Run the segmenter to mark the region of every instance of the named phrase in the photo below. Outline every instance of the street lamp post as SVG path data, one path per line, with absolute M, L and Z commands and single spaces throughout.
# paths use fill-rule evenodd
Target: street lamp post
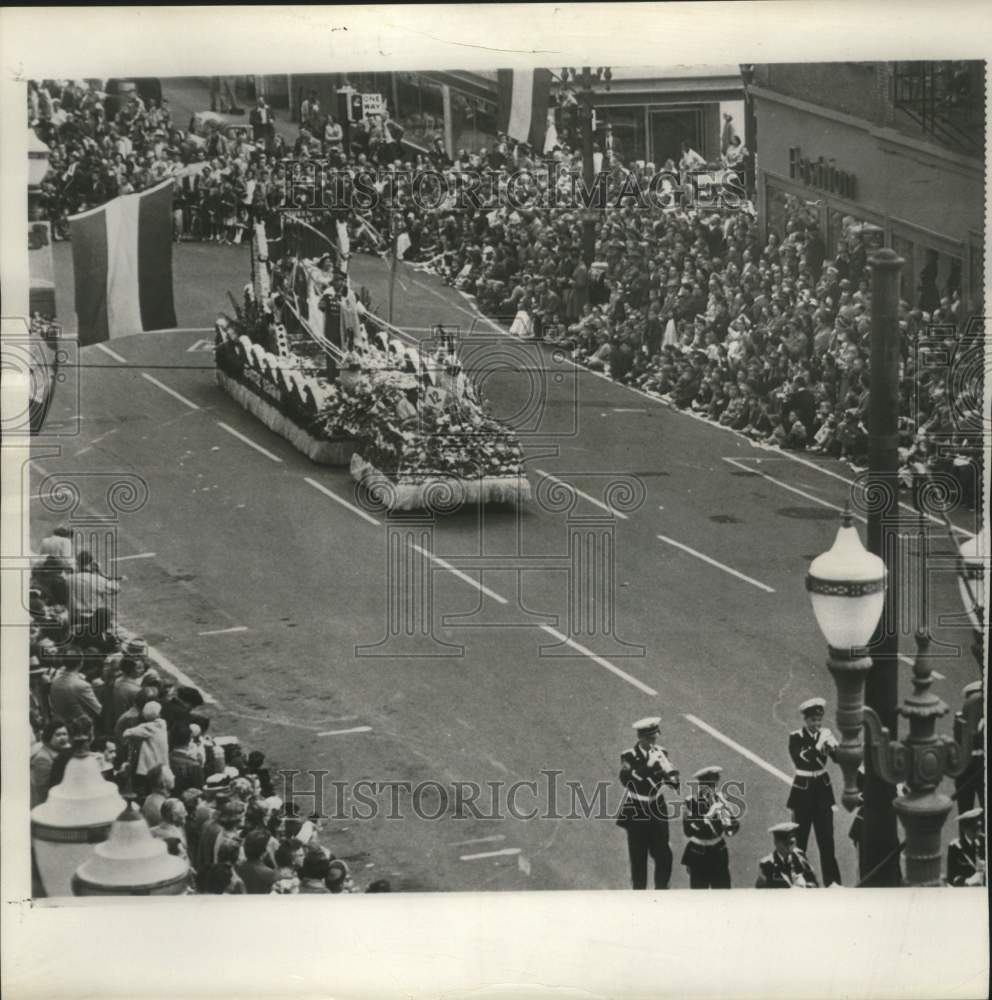
M 940 832 L 952 806 L 950 798 L 937 790 L 942 778 L 961 775 L 969 763 L 975 732 L 974 717 L 959 719 L 955 740 L 936 733 L 936 720 L 949 712 L 946 704 L 929 690 L 934 680 L 929 653 L 931 639 L 925 628 L 916 633 L 917 651 L 913 671 L 913 691 L 896 711 L 909 722 L 909 735 L 902 741 L 895 738 L 876 710 L 867 703 L 867 679 L 873 666 L 864 646 L 884 611 L 887 573 L 883 560 L 863 548 L 848 508 L 832 549 L 812 562 L 807 579 L 814 615 L 830 647 L 828 666 L 837 686 L 837 725 L 842 737 L 836 756 L 844 777 L 843 803 L 848 812 L 858 806 L 857 771 L 860 763 L 890 789 L 903 782 L 908 790 L 894 801 L 893 810 L 905 830 L 906 884 L 917 886 L 940 884 Z M 873 885 L 875 872 L 863 871 L 861 885 Z M 863 795 L 866 814 L 870 803 L 868 784 Z M 892 850 L 898 872 L 898 839 Z M 893 860 L 883 856 L 881 865 Z
M 900 350 L 901 336 L 899 327 L 900 275 L 905 261 L 890 249 L 882 248 L 870 257 L 872 276 L 869 404 L 868 480 L 866 490 L 868 513 L 868 550 L 883 560 L 888 573 L 888 594 L 871 645 L 872 665 L 866 676 L 865 699 L 894 738 L 897 734 L 898 706 L 899 573 L 898 556 L 899 501 L 898 496 L 898 437 Z M 861 841 L 861 874 L 872 887 L 900 885 L 897 826 L 893 804 L 895 789 L 869 762 L 864 771 L 864 835 Z

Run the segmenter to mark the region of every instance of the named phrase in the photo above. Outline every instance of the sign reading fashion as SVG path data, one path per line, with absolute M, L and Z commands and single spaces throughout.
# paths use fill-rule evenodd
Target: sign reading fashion
M 800 146 L 792 146 L 789 150 L 789 176 L 793 179 L 798 179 L 810 186 L 851 199 L 856 198 L 856 179 L 854 175 L 836 168 L 832 159 L 828 161 L 821 156 L 815 161 L 802 157 Z

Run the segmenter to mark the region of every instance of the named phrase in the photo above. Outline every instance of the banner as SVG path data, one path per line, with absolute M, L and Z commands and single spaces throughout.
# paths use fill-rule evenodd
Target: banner
M 172 258 L 172 205 L 173 181 L 169 179 L 143 192 L 119 197 L 97 208 L 69 217 L 75 286 L 75 304 L 78 321 L 79 342 L 83 346 L 140 332 L 173 328 L 176 324 L 173 296 Z
M 543 153 L 550 100 L 551 72 L 547 69 L 528 70 L 497 70 L 497 129 L 518 142 L 526 142 L 539 154 Z

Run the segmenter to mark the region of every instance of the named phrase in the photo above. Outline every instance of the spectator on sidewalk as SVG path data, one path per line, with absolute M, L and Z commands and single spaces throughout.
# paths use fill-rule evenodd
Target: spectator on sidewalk
M 68 728 L 60 718 L 54 718 L 44 727 L 41 743 L 31 754 L 30 763 L 30 808 L 47 800 L 53 763 L 59 754 L 69 749 L 70 744 Z
M 83 715 L 93 721 L 100 720 L 102 708 L 92 686 L 81 673 L 84 662 L 81 652 L 76 649 L 68 648 L 62 654 L 62 665 L 57 672 L 52 682 L 50 693 L 50 704 L 52 715 L 59 718 L 71 720 Z
M 237 866 L 237 873 L 244 883 L 248 894 L 269 894 L 277 876 L 274 868 L 265 863 L 265 859 L 270 837 L 264 829 L 253 829 L 246 835 L 243 844 L 245 860 Z
M 147 773 L 147 781 L 149 790 L 142 806 L 142 814 L 150 827 L 158 825 L 162 820 L 162 804 L 173 795 L 175 787 L 175 778 L 168 765 L 156 764 Z

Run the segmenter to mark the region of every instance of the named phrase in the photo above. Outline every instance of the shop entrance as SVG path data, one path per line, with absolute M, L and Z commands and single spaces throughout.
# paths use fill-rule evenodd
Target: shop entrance
M 653 160 L 660 169 L 668 158 L 677 166 L 681 155 L 680 148 L 681 141 L 687 141 L 691 147 L 702 155 L 706 155 L 702 148 L 702 110 L 694 108 L 688 109 L 667 109 L 650 112 Z

